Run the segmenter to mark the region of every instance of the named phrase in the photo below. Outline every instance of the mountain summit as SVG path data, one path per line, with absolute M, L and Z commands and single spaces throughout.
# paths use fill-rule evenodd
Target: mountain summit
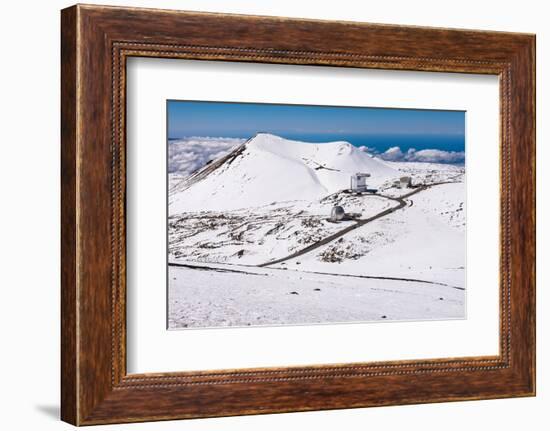
M 189 177 L 177 188 L 181 191 L 170 196 L 170 213 L 174 214 L 187 211 L 208 210 L 226 210 L 267 205 L 273 202 L 320 199 L 327 195 L 349 187 L 351 175 L 359 172 L 370 173 L 369 184 L 377 186 L 388 179 L 399 176 L 399 172 L 378 159 L 374 158 L 345 141 L 322 143 L 312 143 L 290 140 L 267 133 L 259 133 L 252 138 L 234 149 L 228 154 L 210 163 Z

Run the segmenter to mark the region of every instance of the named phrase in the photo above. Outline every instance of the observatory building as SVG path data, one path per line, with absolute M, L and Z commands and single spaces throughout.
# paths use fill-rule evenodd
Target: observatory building
M 402 188 L 410 188 L 412 185 L 412 180 L 410 176 L 403 176 L 399 178 L 399 187 Z
M 332 208 L 331 212 L 330 221 L 334 222 L 338 222 L 343 221 L 346 215 L 344 208 L 340 206 L 337 205 Z
M 367 191 L 366 177 L 367 178 L 371 176 L 369 173 L 356 173 L 351 176 L 350 183 L 350 190 L 353 192 L 362 193 Z
M 403 176 L 393 181 L 393 187 L 398 188 L 404 189 L 405 188 L 411 188 L 412 186 L 412 178 L 409 176 Z

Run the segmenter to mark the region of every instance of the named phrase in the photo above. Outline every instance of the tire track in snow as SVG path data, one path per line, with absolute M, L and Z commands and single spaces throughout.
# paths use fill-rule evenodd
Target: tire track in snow
M 459 290 L 465 290 L 465 288 L 451 285 L 445 283 L 419 279 L 398 277 L 365 275 L 332 273 L 313 271 L 295 271 L 304 274 L 312 274 L 336 277 L 344 277 L 381 280 L 400 281 L 422 283 L 443 286 Z M 213 271 L 225 273 L 236 273 L 260 276 L 269 276 L 269 273 L 261 273 L 213 266 L 205 265 L 199 265 L 188 263 L 168 263 L 168 266 L 172 266 L 205 271 Z M 285 268 L 266 268 L 271 271 L 290 271 Z M 226 265 L 242 266 L 251 268 L 257 268 L 259 266 L 227 264 L 223 264 Z

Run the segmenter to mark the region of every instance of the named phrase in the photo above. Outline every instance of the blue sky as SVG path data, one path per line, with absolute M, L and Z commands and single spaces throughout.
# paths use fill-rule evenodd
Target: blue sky
M 276 134 L 284 137 L 316 141 L 341 139 L 348 140 L 355 145 L 362 145 L 365 138 L 373 138 L 379 144 L 381 152 L 397 138 L 404 149 L 415 147 L 450 149 L 457 151 L 464 151 L 465 113 L 461 111 L 425 110 L 297 105 L 179 101 L 169 100 L 167 105 L 168 117 L 168 138 L 178 138 L 189 136 L 249 137 L 260 131 Z

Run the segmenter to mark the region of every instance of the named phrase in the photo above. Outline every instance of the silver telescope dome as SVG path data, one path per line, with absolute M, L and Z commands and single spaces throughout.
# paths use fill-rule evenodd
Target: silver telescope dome
M 339 206 L 334 206 L 331 211 L 331 220 L 335 221 L 339 221 L 343 220 L 345 216 L 345 212 L 343 207 Z

